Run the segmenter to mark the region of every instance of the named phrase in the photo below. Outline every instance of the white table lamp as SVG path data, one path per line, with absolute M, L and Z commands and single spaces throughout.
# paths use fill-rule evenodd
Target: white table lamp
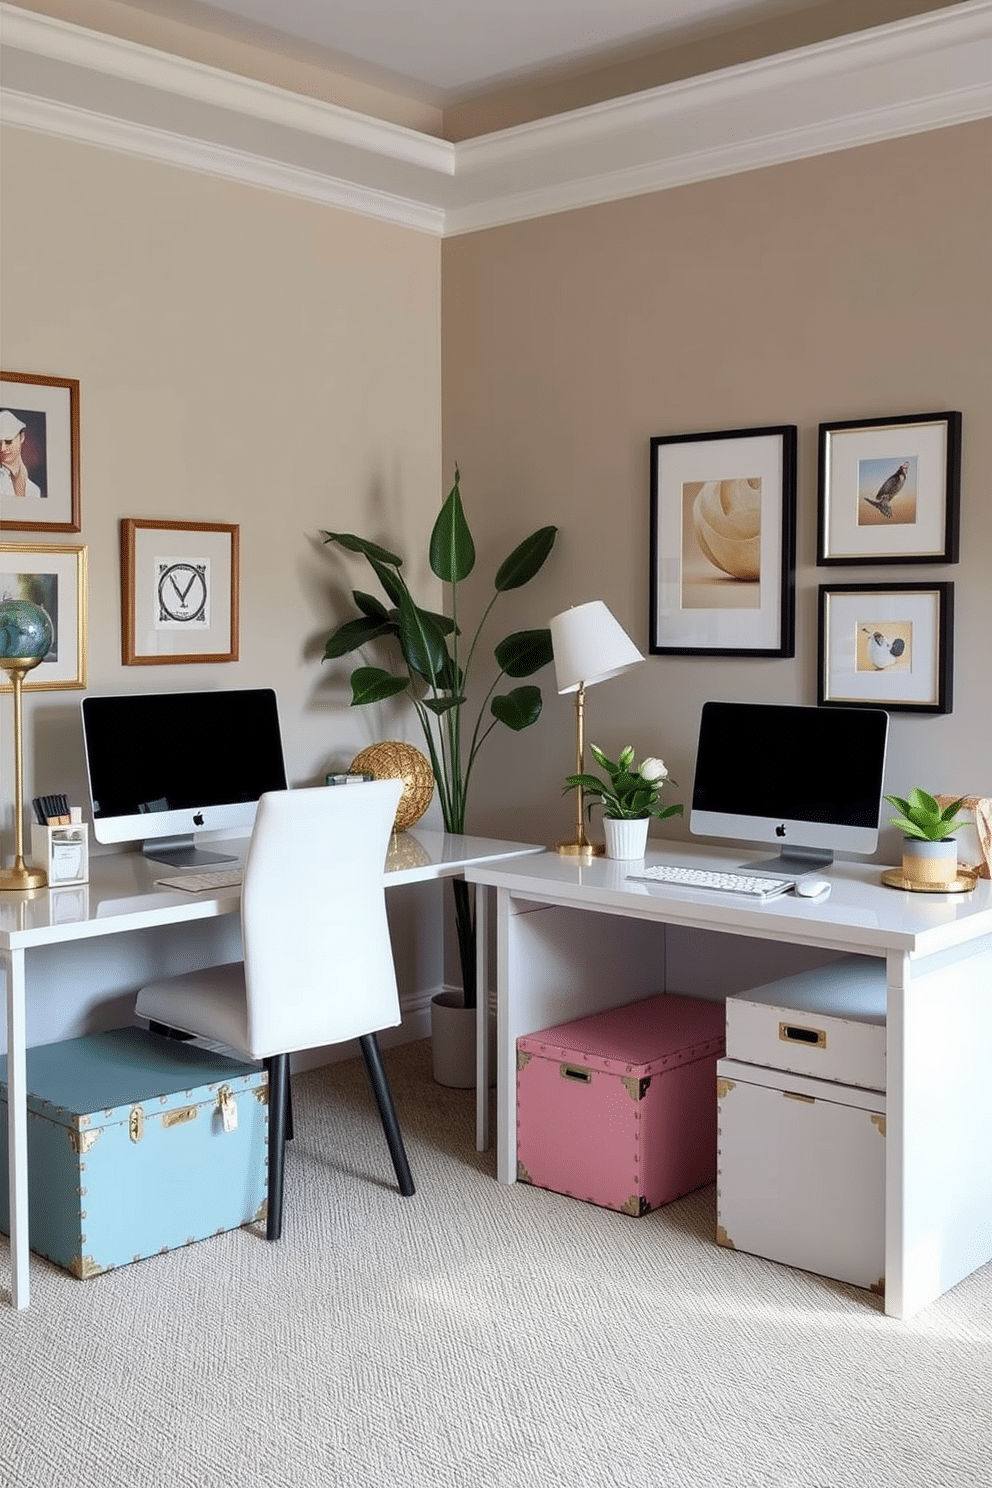
M 576 693 L 576 774 L 584 772 L 584 705 L 586 688 L 618 675 L 645 659 L 603 602 L 596 600 L 566 610 L 550 621 L 557 689 L 559 694 Z M 567 855 L 593 856 L 604 852 L 603 846 L 589 842 L 584 828 L 584 794 L 580 785 L 576 790 L 576 839 L 558 845 L 558 852 Z

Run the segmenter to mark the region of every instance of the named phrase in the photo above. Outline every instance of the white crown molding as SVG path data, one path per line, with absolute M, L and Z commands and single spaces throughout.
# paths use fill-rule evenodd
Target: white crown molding
M 992 116 L 992 0 L 970 0 L 948 9 L 455 144 L 287 91 L 0 3 L 3 78 L 0 113 L 5 123 L 279 191 L 440 236 L 449 236 Z

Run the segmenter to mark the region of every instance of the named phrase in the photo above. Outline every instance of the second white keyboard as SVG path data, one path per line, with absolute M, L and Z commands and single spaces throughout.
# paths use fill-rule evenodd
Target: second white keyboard
M 656 865 L 628 872 L 627 878 L 692 889 L 725 892 L 762 900 L 782 895 L 793 887 L 793 881 L 729 871 L 695 869 L 673 865 Z
M 219 888 L 238 886 L 242 881 L 242 868 L 236 869 L 186 873 L 156 880 L 157 885 L 180 889 L 190 892 L 199 892 Z

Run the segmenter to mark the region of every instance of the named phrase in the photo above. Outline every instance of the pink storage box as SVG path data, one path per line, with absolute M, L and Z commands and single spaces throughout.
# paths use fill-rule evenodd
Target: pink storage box
M 518 1179 L 637 1217 L 715 1180 L 717 1157 L 716 1063 L 725 1049 L 725 1010 L 723 1002 L 663 994 L 518 1038 L 517 1043 Z

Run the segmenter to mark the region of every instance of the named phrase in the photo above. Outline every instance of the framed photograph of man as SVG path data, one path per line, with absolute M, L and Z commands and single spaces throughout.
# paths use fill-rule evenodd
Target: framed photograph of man
M 794 651 L 795 514 L 797 429 L 790 426 L 659 436 L 651 439 L 650 536 L 650 650 L 651 654 L 792 657 Z
M 0 530 L 9 531 L 79 532 L 81 528 L 79 463 L 79 381 L 4 371 L 0 373 Z

